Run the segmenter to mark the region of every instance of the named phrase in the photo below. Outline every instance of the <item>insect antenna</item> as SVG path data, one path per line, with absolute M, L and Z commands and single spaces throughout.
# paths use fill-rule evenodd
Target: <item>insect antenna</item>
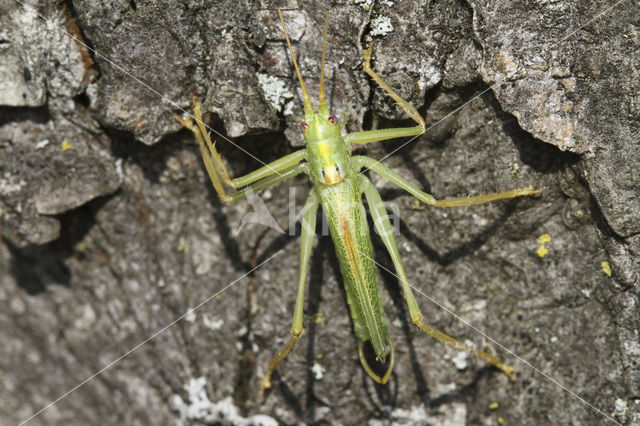
M 327 43 L 328 23 L 329 15 L 329 11 L 327 8 L 325 19 L 323 38 L 323 45 L 321 63 L 321 69 L 319 91 L 319 111 L 323 105 L 326 110 L 326 104 L 324 98 L 324 74 L 325 56 Z
M 292 47 L 284 22 L 283 16 L 280 8 L 278 8 L 278 12 L 282 27 L 286 40 L 295 69 L 303 92 L 305 114 L 313 114 L 313 109 L 309 98 L 306 91 L 303 79 L 300 72 Z

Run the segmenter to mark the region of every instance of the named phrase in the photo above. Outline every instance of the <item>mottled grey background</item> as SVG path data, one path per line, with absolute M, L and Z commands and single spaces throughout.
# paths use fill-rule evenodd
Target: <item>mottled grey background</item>
M 298 268 L 298 239 L 254 223 L 235 232 L 251 208 L 245 201 L 229 207 L 217 201 L 192 138 L 172 117 L 190 108 L 192 96 L 204 101 L 213 128 L 262 161 L 269 162 L 299 147 L 300 94 L 284 44 L 275 8 L 282 7 L 312 98 L 317 96 L 324 9 L 330 8 L 327 88 L 330 105 L 349 131 L 411 124 L 362 72 L 361 56 L 370 39 L 375 38 L 374 67 L 389 84 L 421 110 L 435 127 L 385 160 L 385 164 L 438 197 L 467 195 L 533 185 L 544 190 L 540 196 L 461 209 L 414 208 L 412 197 L 372 175 L 384 198 L 397 204 L 401 214 L 399 246 L 413 285 L 621 424 L 640 424 L 639 262 L 640 242 L 639 176 L 640 70 L 640 14 L 637 1 L 511 1 L 491 0 L 294 2 L 126 0 L 27 1 L 47 22 L 13 0 L 0 0 L 0 352 L 0 423 L 16 425 L 272 255 L 276 257 L 36 417 L 28 424 L 269 424 L 490 424 L 606 424 L 606 418 L 521 361 L 492 345 L 517 370 L 515 383 L 475 358 L 464 358 L 412 327 L 396 279 L 381 268 L 379 274 L 387 320 L 397 349 L 397 365 L 388 386 L 376 386 L 361 369 L 331 239 L 320 235 L 311 261 L 303 339 L 275 375 L 274 388 L 262 399 L 257 389 L 268 362 L 289 336 Z M 300 209 L 311 184 L 303 176 L 261 195 L 282 228 L 289 231 L 289 200 Z M 481 346 L 483 337 L 424 297 L 416 296 L 430 325 Z M 214 136 L 234 176 L 255 169 L 260 163 L 221 137 Z M 379 159 L 401 146 L 403 141 L 388 141 L 361 149 Z M 202 376 L 206 393 L 196 405 L 183 386 Z M 392 267 L 379 239 L 373 240 L 378 263 Z M 537 256 L 539 235 L 550 234 L 546 257 Z M 216 410 L 237 410 L 222 419 Z M 611 277 L 602 270 L 605 260 L 611 266 Z

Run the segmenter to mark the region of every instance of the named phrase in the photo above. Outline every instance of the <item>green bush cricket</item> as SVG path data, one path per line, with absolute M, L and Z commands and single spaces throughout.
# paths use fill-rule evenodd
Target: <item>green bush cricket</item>
M 261 383 L 261 393 L 271 386 L 271 377 L 277 366 L 292 350 L 303 332 L 303 307 L 308 265 L 315 233 L 317 211 L 320 204 L 326 215 L 344 281 L 349 308 L 358 342 L 359 358 L 364 369 L 376 382 L 384 384 L 389 380 L 394 364 L 394 348 L 387 330 L 372 255 L 372 245 L 362 195 L 366 198 L 374 224 L 388 251 L 399 278 L 412 322 L 419 328 L 433 337 L 457 350 L 472 353 L 498 368 L 514 380 L 513 367 L 502 363 L 496 356 L 469 346 L 427 325 L 411 290 L 398 250 L 387 213 L 377 189 L 361 171 L 367 169 L 379 174 L 426 204 L 441 207 L 466 206 L 540 193 L 531 187 L 492 194 L 437 200 L 373 158 L 352 155 L 352 146 L 402 137 L 417 136 L 425 132 L 427 124 L 416 109 L 392 90 L 370 67 L 373 45 L 364 51 L 363 69 L 398 105 L 417 125 L 412 127 L 362 131 L 342 136 L 342 128 L 335 115 L 331 115 L 324 97 L 324 67 L 329 13 L 326 14 L 324 29 L 318 105 L 317 112 L 313 109 L 286 30 L 282 13 L 278 10 L 289 52 L 302 90 L 304 101 L 304 119 L 300 126 L 306 141 L 306 147 L 281 158 L 244 176 L 232 179 L 209 136 L 202 118 L 200 102 L 194 100 L 195 123 L 187 118 L 177 118 L 182 125 L 193 132 L 198 143 L 207 172 L 219 197 L 229 203 L 239 201 L 251 193 L 270 187 L 302 173 L 310 176 L 313 186 L 303 209 L 299 279 L 290 339 L 269 364 L 267 372 Z M 381 376 L 374 372 L 366 360 L 363 347 L 369 340 L 378 361 L 386 365 L 386 372 Z M 238 191 L 226 193 L 225 185 Z

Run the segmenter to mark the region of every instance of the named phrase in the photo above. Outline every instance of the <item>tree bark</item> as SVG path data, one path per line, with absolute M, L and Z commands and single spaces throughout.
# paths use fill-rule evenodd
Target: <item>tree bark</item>
M 640 189 L 638 128 L 640 121 L 640 22 L 636 4 L 630 1 L 542 2 L 488 0 L 308 2 L 236 1 L 1 1 L 0 6 L 0 275 L 0 418 L 3 425 L 23 422 L 39 411 L 27 424 L 388 424 L 553 424 L 640 424 L 639 317 Z M 290 356 L 279 366 L 270 391 L 259 397 L 259 383 L 268 363 L 288 339 L 297 285 L 299 228 L 293 223 L 311 186 L 305 175 L 238 204 L 223 205 L 213 192 L 192 136 L 173 117 L 190 111 L 193 96 L 203 102 L 215 141 L 234 177 L 300 148 L 301 95 L 275 9 L 281 6 L 309 95 L 317 99 L 325 8 L 330 8 L 325 82 L 329 105 L 348 131 L 414 125 L 362 72 L 362 51 L 375 39 L 373 66 L 386 82 L 427 117 L 428 132 L 413 141 L 395 140 L 359 147 L 439 199 L 533 186 L 544 191 L 538 196 L 463 208 L 441 209 L 415 205 L 411 196 L 371 174 L 399 228 L 398 245 L 427 323 L 496 354 L 516 368 L 516 382 L 476 359 L 458 354 L 413 327 L 391 263 L 379 238 L 372 232 L 386 317 L 396 350 L 396 365 L 390 384 L 378 387 L 361 369 L 341 277 L 326 227 L 319 226 L 305 304 L 304 334 Z M 246 216 L 265 206 L 281 230 Z

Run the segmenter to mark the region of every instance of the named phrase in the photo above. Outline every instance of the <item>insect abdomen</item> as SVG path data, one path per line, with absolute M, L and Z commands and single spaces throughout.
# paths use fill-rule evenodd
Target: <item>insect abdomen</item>
M 383 363 L 390 349 L 387 329 L 375 272 L 368 226 L 366 219 L 366 213 L 356 186 L 351 179 L 347 179 L 336 185 L 324 186 L 319 189 L 322 205 L 328 220 L 330 231 L 339 261 L 356 334 L 359 340 L 364 341 L 370 340 L 377 357 Z

